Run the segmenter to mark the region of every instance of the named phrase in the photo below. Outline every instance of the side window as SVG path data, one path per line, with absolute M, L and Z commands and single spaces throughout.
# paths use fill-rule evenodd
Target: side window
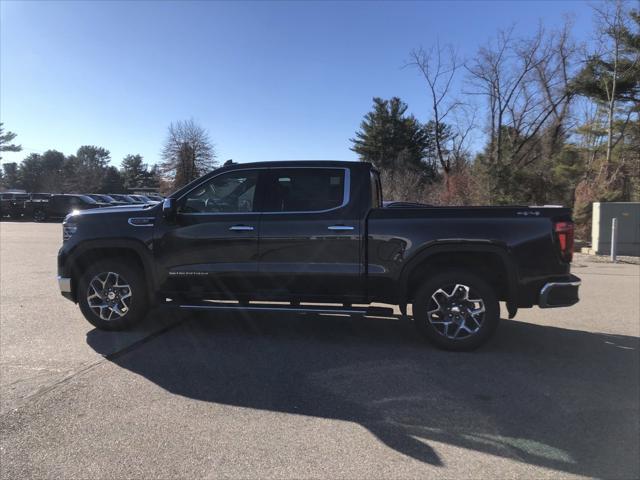
M 313 212 L 335 208 L 341 206 L 345 199 L 345 170 L 336 168 L 273 168 L 270 173 L 266 194 L 265 212 Z
M 233 171 L 215 177 L 186 195 L 183 199 L 180 212 L 185 213 L 225 213 L 252 212 L 254 208 L 254 202 L 258 175 L 258 171 Z
M 268 212 L 306 212 L 328 210 L 341 206 L 345 199 L 345 169 L 305 168 L 297 169 L 271 169 L 265 199 L 266 204 L 264 210 Z

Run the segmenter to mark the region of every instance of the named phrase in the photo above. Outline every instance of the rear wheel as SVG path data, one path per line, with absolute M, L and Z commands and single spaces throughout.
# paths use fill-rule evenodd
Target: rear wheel
M 146 315 L 149 304 L 143 274 L 139 269 L 119 261 L 99 261 L 89 267 L 82 276 L 79 282 L 77 295 L 80 308 L 86 319 L 97 328 L 105 330 L 118 330 L 125 329 L 142 320 Z
M 486 342 L 496 329 L 499 322 L 499 303 L 493 287 L 482 278 L 464 271 L 453 271 L 437 275 L 426 281 L 416 294 L 413 305 L 414 321 L 421 332 L 436 346 L 449 350 L 473 350 Z

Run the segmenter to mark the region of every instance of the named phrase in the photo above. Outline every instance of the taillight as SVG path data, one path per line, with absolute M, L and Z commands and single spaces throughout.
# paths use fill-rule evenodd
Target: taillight
M 556 222 L 554 225 L 554 229 L 558 242 L 562 259 L 567 262 L 571 262 L 572 261 L 574 245 L 574 222 Z

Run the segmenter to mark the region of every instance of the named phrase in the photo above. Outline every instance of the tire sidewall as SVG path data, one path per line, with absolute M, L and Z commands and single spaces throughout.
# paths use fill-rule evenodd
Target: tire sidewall
M 98 329 L 107 330 L 120 330 L 128 327 L 142 320 L 146 315 L 148 308 L 148 299 L 143 274 L 136 268 L 128 265 L 120 261 L 100 261 L 88 267 L 81 276 L 78 285 L 77 299 L 81 311 L 86 319 Z M 131 288 L 132 294 L 129 310 L 126 315 L 121 318 L 108 321 L 102 319 L 88 306 L 87 297 L 89 282 L 98 274 L 103 272 L 112 272 L 117 273 L 123 277 Z
M 413 303 L 414 322 L 423 335 L 434 344 L 442 349 L 461 351 L 475 349 L 485 343 L 494 332 L 498 325 L 500 316 L 500 307 L 495 291 L 489 283 L 475 274 L 459 270 L 455 270 L 436 275 L 425 282 L 416 294 Z M 479 331 L 467 338 L 456 340 L 445 337 L 432 325 L 428 318 L 427 312 L 430 299 L 435 291 L 445 286 L 458 283 L 468 286 L 482 298 L 485 308 L 484 319 Z

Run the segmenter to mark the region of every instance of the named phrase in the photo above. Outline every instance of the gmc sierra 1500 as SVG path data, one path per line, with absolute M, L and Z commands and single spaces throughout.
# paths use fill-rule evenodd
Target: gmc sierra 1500
M 222 310 L 227 309 L 360 313 L 385 311 L 357 305 L 379 302 L 398 305 L 403 314 L 412 303 L 414 324 L 430 341 L 443 348 L 459 350 L 473 349 L 485 342 L 496 328 L 500 319 L 499 301 L 504 301 L 511 318 L 520 307 L 558 307 L 576 304 L 580 279 L 570 274 L 573 244 L 573 226 L 569 209 L 556 207 L 438 207 L 393 203 L 383 207 L 379 173 L 368 163 L 329 161 L 302 161 L 231 164 L 201 177 L 169 196 L 161 205 L 122 206 L 81 211 L 67 216 L 63 224 L 63 243 L 58 256 L 58 280 L 62 295 L 77 303 L 87 320 L 100 329 L 123 329 L 144 317 L 151 303 L 161 302 L 184 309 Z

